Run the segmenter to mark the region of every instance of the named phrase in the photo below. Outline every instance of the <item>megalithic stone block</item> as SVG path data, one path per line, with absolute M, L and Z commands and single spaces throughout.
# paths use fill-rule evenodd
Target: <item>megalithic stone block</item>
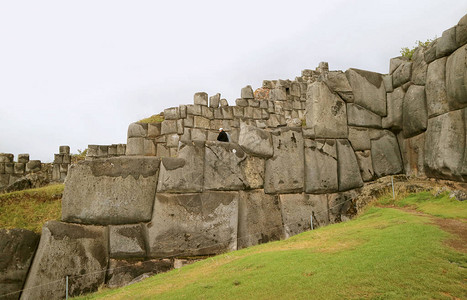
M 241 122 L 240 127 L 239 144 L 248 154 L 259 157 L 268 158 L 272 156 L 274 152 L 271 135 L 269 132 L 260 129 L 254 126 L 250 126 L 245 124 Z
M 155 257 L 187 256 L 216 254 L 237 249 L 238 205 L 238 192 L 213 192 L 186 194 L 175 194 L 157 193 L 154 207 L 152 220 L 148 225 L 149 256 Z
M 204 92 L 199 92 L 194 94 L 194 104 L 196 105 L 200 105 L 207 106 L 208 104 L 208 94 Z
M 428 117 L 427 110 L 425 94 L 425 87 L 417 85 L 411 85 L 408 90 L 404 98 L 403 105 L 403 134 L 406 138 L 414 136 L 426 130 Z
M 378 136 L 371 140 L 371 152 L 373 167 L 375 173 L 377 177 L 383 177 L 383 176 L 401 173 L 403 171 L 402 162 L 400 151 L 397 139 L 393 133 L 385 130 Z
M 350 189 L 357 188 L 363 186 L 363 182 L 360 174 L 360 170 L 358 164 L 354 151 L 350 144 L 348 140 L 344 139 L 337 139 L 337 149 L 338 177 L 339 191 L 345 191 Z
M 142 224 L 131 224 L 127 225 L 113 225 L 109 226 L 109 252 L 111 258 L 127 258 L 136 257 L 141 258 L 146 256 L 146 246 L 145 236 Z
M 108 241 L 106 227 L 96 226 L 87 226 L 50 221 L 44 225 L 38 248 L 20 299 L 65 299 L 65 277 L 69 275 L 68 290 L 69 296 L 76 296 L 88 292 L 95 291 L 104 284 L 108 260 Z M 56 281 L 62 279 L 54 284 L 43 284 Z
M 337 159 L 336 140 L 310 140 L 305 147 L 305 193 L 317 193 L 336 192 L 338 189 L 338 180 Z
M 62 220 L 68 222 L 91 224 L 124 224 L 148 221 L 151 219 L 151 211 L 154 200 L 159 172 L 160 158 L 156 157 L 135 157 L 122 156 L 103 159 L 97 159 L 90 161 L 83 161 L 70 166 L 62 201 Z
M 25 163 L 29 162 L 29 154 L 19 154 L 18 157 L 18 163 Z
M 461 47 L 448 57 L 446 64 L 446 86 L 448 98 L 451 107 L 456 108 L 462 108 L 467 106 L 467 47 Z
M 67 145 L 63 145 L 59 147 L 59 153 L 62 154 L 70 154 L 70 147 Z

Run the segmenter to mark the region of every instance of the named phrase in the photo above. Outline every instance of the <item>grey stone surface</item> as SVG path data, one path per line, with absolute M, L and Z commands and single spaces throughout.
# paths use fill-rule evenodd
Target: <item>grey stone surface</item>
M 293 128 L 286 128 L 278 130 L 272 134 L 274 151 L 274 156 L 266 160 L 265 169 L 265 179 L 264 188 L 266 193 L 282 193 L 299 192 L 303 191 L 304 179 L 304 151 L 303 138 L 300 130 Z
M 202 114 L 201 112 L 202 117 L 206 118 L 210 120 L 214 119 L 214 115 L 213 110 L 211 107 L 206 106 L 202 106 Z M 196 120 L 196 117 L 195 118 Z
M 247 107 L 248 105 L 248 100 L 246 99 L 245 99 L 240 98 L 236 99 L 236 105 L 240 107 Z
M 409 60 L 405 57 L 401 56 L 397 57 L 395 57 L 390 59 L 390 63 L 389 74 L 393 74 L 394 71 L 402 64 L 408 61 Z
M 410 81 L 412 74 L 412 62 L 404 62 L 396 69 L 392 75 L 393 77 L 393 87 L 396 88 L 404 84 L 409 81 Z
M 25 171 L 28 173 L 33 172 L 37 172 L 41 171 L 42 165 L 40 160 L 31 160 L 27 163 L 26 164 Z
M 53 221 L 49 221 L 44 225 L 38 248 L 29 272 L 21 299 L 65 299 L 65 276 L 69 276 L 68 292 L 70 296 L 74 296 L 95 291 L 104 284 L 108 258 L 108 242 L 105 227 L 70 224 Z M 58 280 L 63 279 L 55 284 L 43 284 Z
M 29 154 L 18 154 L 18 163 L 25 163 L 29 162 Z
M 194 94 L 194 104 L 197 105 L 207 106 L 208 104 L 208 94 L 204 92 L 199 92 Z
M 14 158 L 14 155 L 9 153 L 0 153 L 0 163 L 4 163 L 13 162 Z
M 325 194 L 318 195 L 296 194 L 281 194 L 279 197 L 284 228 L 284 236 L 286 238 L 311 229 L 311 220 L 313 217 L 313 228 L 317 228 L 329 224 L 327 197 Z
M 254 95 L 252 87 L 249 85 L 243 88 L 242 87 L 241 94 L 241 98 L 246 99 L 253 99 L 254 97 Z
M 180 114 L 179 109 L 178 107 L 174 107 L 170 108 L 164 109 L 164 119 L 167 120 L 176 120 L 180 118 Z
M 126 155 L 130 156 L 139 155 L 144 155 L 144 146 L 145 138 L 141 137 L 133 137 L 127 139 Z
M 204 105 L 195 104 L 193 105 L 187 105 L 187 115 L 193 115 L 200 116 L 202 113 L 202 106 Z
M 122 258 L 141 257 L 145 257 L 146 255 L 145 237 L 142 224 L 132 224 L 130 225 L 113 225 L 109 226 L 109 253 L 111 258 Z
M 324 81 L 331 91 L 336 92 L 344 101 L 349 102 L 353 102 L 354 98 L 352 89 L 346 76 L 342 71 L 332 71 L 328 73 L 327 72 L 327 76 Z
M 238 214 L 238 222 L 237 245 L 238 249 L 240 249 L 259 244 L 282 239 L 283 237 L 282 219 L 278 196 L 265 194 L 263 190 L 254 190 L 252 191 L 240 191 L 239 195 Z
M 247 187 L 241 166 L 241 163 L 245 160 L 246 156 L 245 152 L 242 150 L 238 144 L 225 142 L 211 141 L 205 143 L 205 155 L 204 178 L 204 190 L 241 190 Z
M 403 103 L 403 134 L 406 138 L 414 136 L 426 130 L 428 116 L 427 111 L 425 95 L 425 87 L 417 85 L 411 85 L 408 90 L 405 96 Z
M 25 173 L 25 165 L 27 164 L 23 163 L 14 163 L 14 174 L 19 175 L 21 175 Z
M 354 150 L 367 150 L 371 148 L 369 132 L 370 131 L 368 128 L 360 127 L 355 127 L 349 126 L 349 138 L 348 138 Z
M 206 192 L 190 194 L 171 194 L 157 193 L 155 201 L 152 220 L 148 225 L 149 256 L 156 257 L 186 256 L 216 254 L 237 249 L 238 205 L 238 192 Z
M 175 120 L 164 120 L 161 124 L 161 133 L 162 135 L 174 133 L 177 133 L 177 121 Z
M 415 49 L 412 58 L 413 63 L 412 68 L 412 75 L 411 80 L 414 84 L 419 85 L 425 85 L 426 83 L 426 76 L 428 64 L 425 62 L 424 57 L 424 52 L 426 48 L 420 46 Z
M 328 195 L 329 219 L 331 224 L 345 221 L 349 220 L 352 216 L 356 214 L 356 209 L 354 201 L 358 194 L 357 190 L 346 191 L 346 192 L 331 194 Z
M 365 127 L 378 128 L 382 128 L 382 117 L 368 110 L 363 107 L 353 103 L 347 103 L 347 119 L 348 125 Z
M 242 147 L 244 151 L 251 155 L 256 156 L 267 158 L 271 157 L 274 152 L 271 135 L 270 133 L 266 131 L 253 126 L 246 125 L 245 123 L 241 123 L 240 127 L 240 131 L 238 144 Z
M 450 54 L 455 50 L 457 49 L 456 36 L 456 27 L 452 27 L 452 28 L 445 30 L 442 34 L 442 35 L 438 40 L 438 42 L 436 46 L 436 54 L 437 58 L 438 58 L 449 55 Z
M 344 139 L 337 139 L 337 161 L 338 179 L 338 183 L 339 191 L 344 191 L 355 188 L 361 187 L 363 183 L 360 173 L 358 163 L 353 149 L 350 144 L 348 140 Z
M 173 262 L 169 259 L 160 259 L 138 260 L 139 261 L 131 260 L 123 260 L 109 259 L 109 270 L 106 279 L 106 287 L 113 288 L 122 287 L 137 282 L 139 278 L 145 278 L 160 273 L 166 272 L 173 269 Z
M 387 93 L 387 116 L 382 118 L 382 124 L 383 128 L 390 128 L 396 130 L 402 130 L 403 106 L 403 101 L 405 96 L 405 92 L 402 87 L 398 87 L 391 93 Z
M 194 116 L 194 126 L 195 128 L 208 129 L 210 128 L 210 120 L 207 118 L 200 116 Z
M 450 107 L 457 108 L 462 108 L 467 106 L 467 46 L 457 49 L 453 54 L 448 57 L 446 65 L 446 86 L 449 104 L 450 104 Z
M 228 101 L 225 99 L 221 99 L 220 102 L 220 107 L 225 107 L 229 106 Z
M 127 137 L 129 138 L 136 137 L 146 137 L 148 132 L 148 124 L 142 123 L 130 123 L 128 127 Z
M 167 136 L 166 144 L 167 142 L 167 147 L 178 147 L 179 141 L 180 139 L 178 134 L 171 134 Z
M 265 159 L 259 157 L 251 156 L 246 156 L 246 158 L 241 165 L 244 178 L 247 188 L 252 189 L 260 189 L 264 187 L 265 167 Z
M 425 51 L 424 56 L 425 62 L 428 64 L 436 60 L 436 52 L 437 44 L 439 39 L 436 39 L 428 45 Z
M 425 160 L 424 165 L 427 176 L 431 177 L 444 178 L 458 180 L 466 180 L 466 176 L 462 177 L 463 158 L 466 146 L 465 119 L 466 109 L 452 111 L 448 113 L 435 117 L 429 119 L 427 130 L 425 134 L 425 149 L 424 147 Z
M 206 141 L 207 137 L 207 133 L 206 129 L 193 128 L 191 131 L 191 137 L 193 141 Z
M 188 142 L 181 142 L 178 154 L 178 158 L 162 158 L 161 169 L 157 189 L 158 192 L 182 193 L 187 192 L 202 192 L 204 181 L 204 157 L 205 155 L 204 142 L 200 141 L 192 141 Z
M 354 102 L 359 105 L 381 116 L 386 116 L 386 91 L 383 82 L 382 75 L 378 73 L 356 69 L 350 69 L 346 71 L 346 75 L 352 88 L 354 96 Z
M 371 155 L 373 166 L 374 171 L 377 177 L 382 177 L 388 175 L 401 173 L 403 170 L 402 165 L 402 161 L 399 147 L 397 139 L 393 133 L 386 130 L 381 133 L 381 136 L 371 139 Z
M 216 95 L 209 97 L 209 107 L 213 108 L 217 108 L 219 107 L 221 94 L 219 93 L 216 94 Z
M 89 224 L 123 224 L 147 221 L 151 219 L 151 210 L 154 200 L 156 186 L 159 172 L 160 158 L 154 157 L 131 157 L 122 156 L 110 158 L 85 161 L 71 165 L 66 182 L 62 202 L 62 221 Z
M 448 101 L 446 87 L 446 64 L 447 58 L 445 57 L 434 61 L 428 65 L 426 85 L 426 93 L 428 116 L 431 117 L 439 115 L 444 113 L 450 110 L 450 106 Z
M 347 138 L 348 134 L 347 125 L 346 103 L 338 96 L 330 91 L 324 82 L 315 82 L 308 86 L 307 94 L 306 115 L 306 126 L 314 129 L 316 137 L 323 138 Z
M 398 135 L 399 144 L 400 146 L 402 159 L 403 161 L 405 174 L 409 176 L 415 176 L 420 177 L 425 175 L 424 168 L 424 157 L 425 137 L 425 133 L 423 133 L 418 135 L 411 138 L 403 138 L 402 134 Z
M 22 289 L 38 244 L 39 243 L 40 235 L 31 231 L 17 228 L 18 229 L 0 229 L 0 295 L 1 299 L 10 300 L 19 299 L 20 293 Z M 6 294 L 10 294 L 7 296 L 3 296 Z
M 185 105 L 179 105 L 179 110 L 181 119 L 182 118 L 186 118 L 187 116 L 187 106 Z
M 393 92 L 394 89 L 392 81 L 392 75 L 389 75 L 387 74 L 382 76 L 383 80 L 383 82 L 385 89 L 387 93 Z
M 338 190 L 338 180 L 337 159 L 336 140 L 310 140 L 309 144 L 305 148 L 305 193 L 319 193 L 334 192 Z
M 70 154 L 70 147 L 66 145 L 63 145 L 59 147 L 59 153 L 62 154 Z
M 458 23 L 456 29 L 456 42 L 458 47 L 460 47 L 466 44 L 467 44 L 467 14 L 463 16 Z
M 169 157 L 170 155 L 169 148 L 166 147 L 165 144 L 156 144 L 156 155 L 159 157 Z
M 355 151 L 355 153 L 360 171 L 361 176 L 363 181 L 366 182 L 374 180 L 375 176 L 373 169 L 373 167 L 371 157 L 371 151 L 369 150 L 366 150 L 362 151 Z

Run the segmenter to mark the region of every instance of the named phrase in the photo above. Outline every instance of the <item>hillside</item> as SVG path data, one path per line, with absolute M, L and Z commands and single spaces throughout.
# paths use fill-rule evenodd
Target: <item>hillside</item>
M 31 230 L 39 234 L 44 223 L 49 220 L 59 220 L 61 215 L 61 200 L 64 188 L 64 184 L 56 184 L 40 188 L 1 194 L 0 195 L 0 228 L 21 228 Z
M 138 283 L 114 290 L 103 290 L 97 293 L 76 299 L 269 299 L 340 299 L 373 298 L 405 299 L 432 298 L 440 299 L 467 298 L 466 276 L 467 256 L 467 202 L 462 202 L 450 197 L 448 193 L 433 195 L 427 191 L 415 194 L 403 195 L 394 202 L 389 194 L 382 197 L 357 218 L 347 222 L 332 225 L 303 233 L 284 241 L 269 243 L 217 256 L 167 273 L 154 276 Z

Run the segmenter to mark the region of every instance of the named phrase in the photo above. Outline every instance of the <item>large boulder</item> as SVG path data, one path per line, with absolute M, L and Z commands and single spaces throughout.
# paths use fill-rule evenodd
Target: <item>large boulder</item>
M 414 176 L 419 177 L 424 176 L 424 158 L 425 136 L 425 132 L 416 136 L 409 138 L 403 138 L 402 134 L 398 134 L 399 143 L 401 151 L 401 154 L 404 166 L 405 174 L 409 176 Z
M 396 69 L 392 75 L 393 77 L 393 87 L 396 88 L 404 84 L 409 81 L 410 81 L 412 73 L 412 62 L 404 62 Z
M 346 75 L 349 81 L 353 91 L 355 104 L 357 104 L 381 116 L 386 116 L 386 91 L 383 82 L 382 75 L 378 73 L 356 69 L 350 69 L 346 71 Z
M 125 225 L 115 225 L 109 226 L 109 252 L 111 258 L 121 258 L 142 257 L 146 256 L 145 236 L 142 224 L 129 224 Z
M 355 127 L 349 126 L 349 138 L 348 138 L 352 146 L 352 147 L 355 151 L 360 150 L 368 150 L 371 148 L 370 139 L 370 131 L 372 130 L 364 127 Z
M 430 177 L 443 178 L 458 180 L 467 180 L 467 174 L 463 174 L 464 162 L 464 152 L 466 152 L 466 119 L 467 109 L 452 111 L 448 113 L 429 119 L 427 130 L 425 136 L 425 146 L 424 151 L 425 157 L 425 161 L 424 165 L 426 174 Z
M 457 48 L 456 37 L 456 27 L 451 27 L 453 28 L 448 29 L 443 32 L 441 37 L 438 40 L 438 42 L 436 48 L 436 54 L 437 58 L 438 58 L 449 55 L 450 54 Z
M 338 181 L 339 191 L 344 191 L 362 186 L 363 184 L 358 163 L 353 149 L 350 144 L 348 140 L 344 139 L 337 139 L 337 159 Z
M 349 102 L 353 102 L 354 100 L 352 89 L 346 76 L 342 71 L 330 71 L 324 79 L 325 84 L 328 86 L 331 91 L 337 93 L 344 101 Z
M 391 93 L 387 93 L 387 116 L 382 118 L 382 124 L 383 128 L 390 128 L 396 130 L 402 129 L 403 101 L 405 94 L 405 92 L 402 87 L 398 87 Z
M 412 57 L 413 62 L 412 71 L 412 76 L 411 80 L 414 84 L 419 85 L 425 85 L 426 83 L 426 78 L 427 68 L 428 66 L 424 59 L 424 53 L 426 49 L 425 47 L 418 46 L 415 50 Z
M 247 156 L 245 160 L 243 161 L 241 166 L 247 188 L 252 189 L 261 189 L 264 187 L 265 167 L 265 159 L 259 157 L 251 156 Z
M 427 111 L 425 95 L 425 86 L 411 85 L 408 90 L 405 96 L 403 103 L 403 134 L 406 138 L 414 136 L 426 130 L 428 116 Z
M 363 107 L 353 103 L 348 103 L 347 105 L 348 125 L 365 127 L 376 128 L 382 128 L 382 117 L 368 110 Z
M 338 190 L 337 165 L 337 159 L 336 140 L 331 139 L 327 140 L 307 140 L 305 151 L 305 193 L 319 193 L 334 192 Z
M 152 220 L 147 227 L 148 233 L 149 255 L 155 257 L 188 256 L 216 254 L 237 249 L 238 192 L 203 192 L 205 193 L 182 194 L 172 194 L 158 193 L 155 201 Z
M 455 51 L 453 54 L 448 57 L 446 65 L 446 86 L 448 98 L 451 107 L 456 108 L 462 108 L 467 106 L 467 46 L 464 46 Z
M 444 113 L 450 110 L 450 105 L 448 99 L 446 88 L 446 64 L 447 58 L 445 57 L 436 60 L 429 64 L 427 69 L 426 90 L 426 95 L 428 115 L 430 117 L 436 116 Z
M 397 139 L 393 133 L 385 130 L 377 137 L 371 140 L 371 157 L 373 164 L 373 168 L 375 173 L 377 177 L 382 177 L 388 175 L 401 173 L 403 170 L 402 165 L 402 161 L 401 157 L 398 143 Z
M 62 202 L 62 221 L 89 224 L 121 224 L 142 222 L 151 220 L 151 210 L 154 200 L 159 170 L 160 158 L 154 157 L 132 157 L 123 156 L 110 158 L 85 161 L 71 165 L 67 177 Z
M 456 42 L 459 48 L 460 47 L 464 45 L 467 44 L 467 14 L 463 16 L 458 23 L 456 29 Z
M 239 190 L 247 188 L 242 170 L 241 165 L 246 158 L 246 154 L 238 144 L 214 141 L 210 141 L 205 143 L 205 156 L 204 179 L 204 190 Z
M 204 181 L 204 158 L 205 154 L 204 143 L 203 141 L 190 141 L 188 142 L 181 142 L 179 149 L 177 158 L 162 158 L 161 168 L 157 190 L 159 192 L 181 193 L 186 192 L 202 192 Z
M 299 192 L 303 191 L 304 179 L 304 150 L 303 137 L 300 129 L 290 128 L 291 127 L 277 130 L 272 134 L 274 149 L 274 156 L 266 160 L 265 169 L 265 177 L 264 188 L 266 193 L 278 193 Z
M 19 299 L 20 294 L 22 289 L 38 244 L 39 243 L 40 235 L 28 230 L 22 229 L 0 229 L 0 298 L 7 300 Z
M 362 151 L 356 151 L 355 153 L 360 170 L 360 173 L 363 181 L 366 182 L 374 180 L 375 176 L 371 157 L 371 151 L 369 150 L 366 150 Z
M 123 260 L 109 259 L 109 269 L 106 278 L 106 286 L 110 288 L 116 288 L 131 284 L 140 280 L 156 274 L 166 272 L 173 269 L 173 262 L 169 259 L 164 259 L 136 260 Z
M 282 219 L 278 196 L 265 194 L 263 190 L 254 190 L 245 192 L 241 190 L 240 194 L 238 208 L 238 230 L 237 245 L 239 249 L 276 240 L 283 238 Z
M 345 102 L 338 96 L 330 91 L 324 82 L 315 82 L 308 86 L 306 106 L 306 121 L 307 127 L 313 128 L 317 138 L 347 138 L 348 134 L 347 125 L 347 115 Z
M 331 194 L 328 195 L 329 219 L 331 224 L 349 220 L 352 217 L 357 214 L 357 209 L 354 200 L 358 195 L 357 190 L 346 191 L 346 192 Z
M 283 194 L 279 196 L 283 225 L 284 235 L 286 238 L 308 230 L 312 229 L 311 221 L 313 218 L 313 229 L 330 224 L 329 222 L 327 199 L 327 194 L 311 195 L 301 193 L 299 194 Z
M 28 275 L 21 299 L 65 299 L 65 277 L 69 275 L 68 290 L 69 296 L 74 296 L 95 291 L 104 283 L 108 260 L 108 241 L 106 227 L 71 224 L 54 221 L 49 221 L 44 225 L 39 245 Z
M 272 138 L 270 133 L 255 126 L 251 126 L 241 122 L 240 127 L 240 131 L 238 143 L 244 150 L 246 152 L 251 155 L 256 156 L 267 158 L 271 157 L 273 154 Z

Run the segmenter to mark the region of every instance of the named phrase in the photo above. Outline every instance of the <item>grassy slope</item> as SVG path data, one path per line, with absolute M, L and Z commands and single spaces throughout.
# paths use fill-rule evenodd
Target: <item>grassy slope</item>
M 284 241 L 269 243 L 214 257 L 180 269 L 154 276 L 139 283 L 115 290 L 104 290 L 80 299 L 261 299 L 281 298 L 292 299 L 334 299 L 371 298 L 398 299 L 402 298 L 421 299 L 431 298 L 450 299 L 450 296 L 466 299 L 467 255 L 446 246 L 444 242 L 454 237 L 433 224 L 430 218 L 391 208 L 371 207 L 364 214 L 354 220 L 303 233 Z M 467 203 L 453 202 L 444 196 L 435 198 L 424 192 L 404 200 L 414 207 L 419 207 L 428 213 L 436 214 L 442 217 L 454 217 L 465 221 L 467 217 Z
M 46 221 L 60 219 L 61 215 L 61 199 L 64 187 L 62 183 L 41 188 L 2 194 L 0 194 L 0 228 L 22 228 L 31 230 L 40 233 L 42 226 Z

